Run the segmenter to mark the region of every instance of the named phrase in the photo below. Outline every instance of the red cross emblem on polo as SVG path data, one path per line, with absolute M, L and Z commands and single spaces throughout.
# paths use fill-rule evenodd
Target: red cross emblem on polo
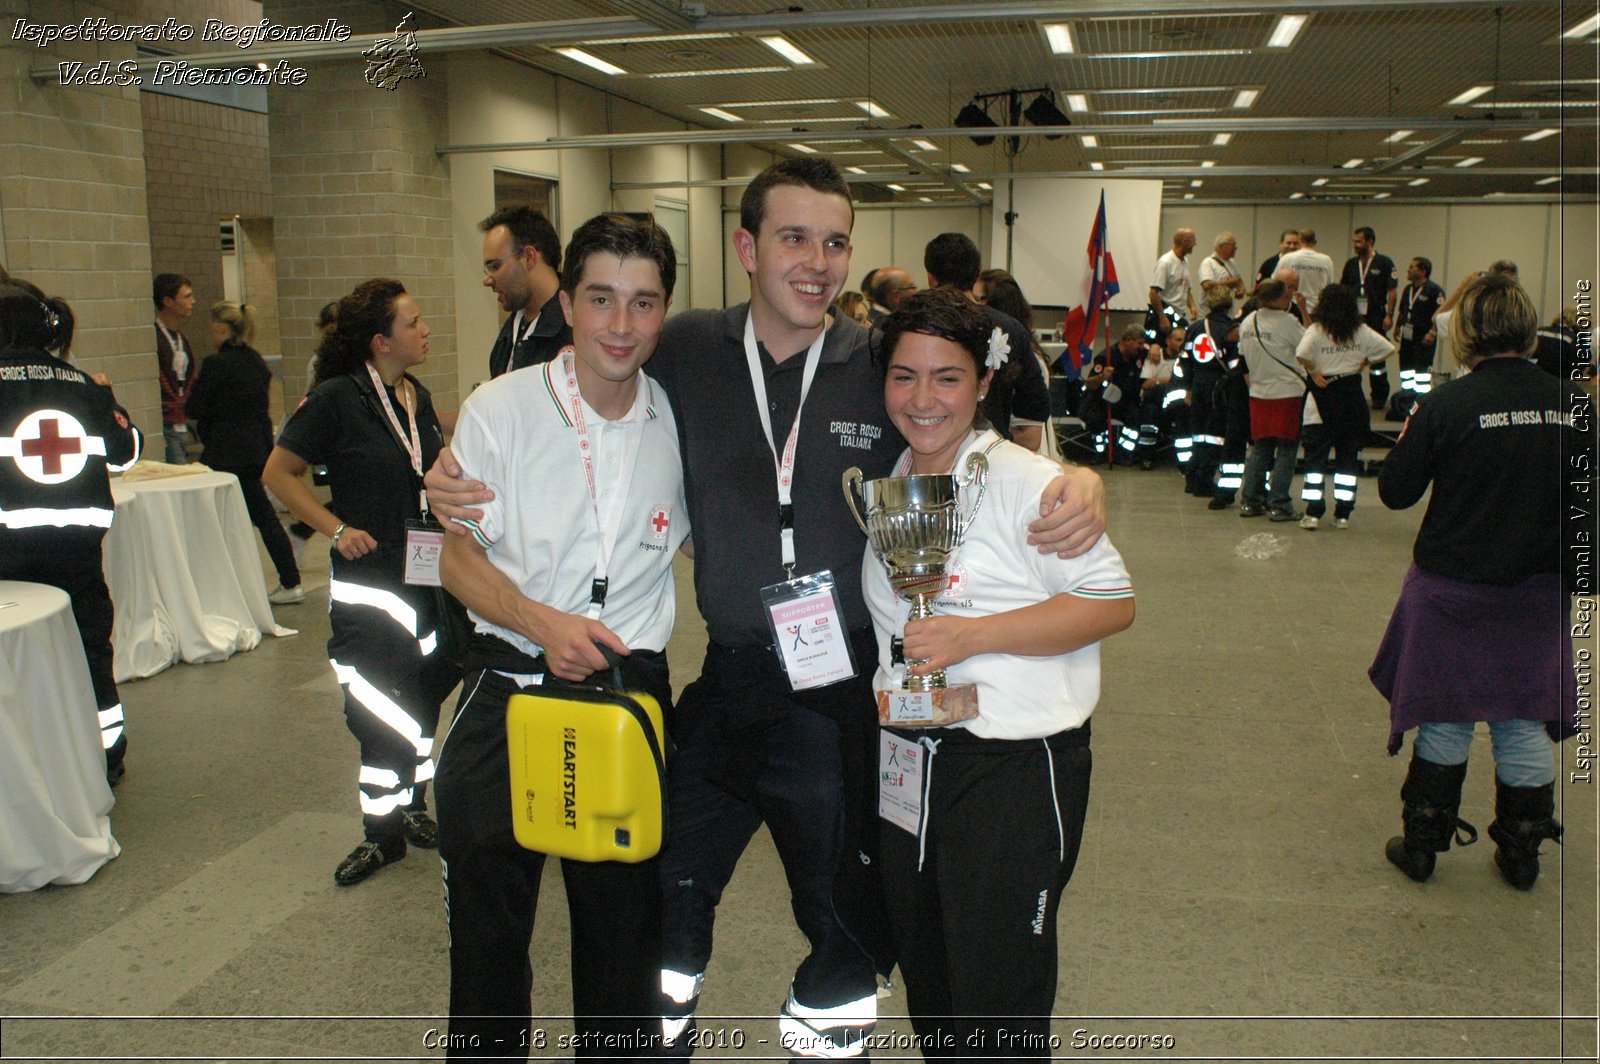
M 670 525 L 670 507 L 659 505 L 653 508 L 648 522 L 651 540 L 658 542 L 665 542 Z
M 70 414 L 58 410 L 44 409 L 35 411 L 23 419 L 11 437 L 0 437 L 0 457 L 10 458 L 25 476 L 41 484 L 57 484 L 73 479 L 84 469 L 90 455 L 106 455 L 105 441 L 102 437 L 87 435 L 82 424 Z
M 1194 341 L 1192 349 L 1196 361 L 1200 363 L 1206 363 L 1217 357 L 1219 353 L 1214 342 L 1208 333 L 1202 332 Z

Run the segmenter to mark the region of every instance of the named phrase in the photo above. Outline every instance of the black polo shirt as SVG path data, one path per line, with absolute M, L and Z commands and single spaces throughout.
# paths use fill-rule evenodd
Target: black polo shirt
M 566 321 L 560 305 L 558 291 L 541 307 L 531 336 L 524 340 L 512 337 L 512 330 L 516 320 L 516 314 L 509 315 L 503 324 L 490 353 L 489 370 L 491 379 L 513 369 L 549 362 L 566 346 L 572 342 L 571 328 Z
M 278 445 L 313 465 L 327 465 L 334 511 L 351 527 L 366 531 L 380 543 L 380 553 L 398 555 L 404 545 L 405 521 L 420 517 L 419 479 L 413 470 L 405 447 L 386 416 L 370 378 L 362 370 L 359 376 L 352 374 L 330 379 L 315 387 L 289 419 L 278 438 Z M 443 434 L 426 388 L 408 375 L 415 387 L 423 470 L 432 466 L 443 444 Z M 409 438 L 409 419 L 392 388 L 385 388 L 392 406 Z
M 1388 295 L 1398 287 L 1399 274 L 1393 260 L 1382 254 L 1374 253 L 1368 267 L 1365 280 L 1365 294 L 1367 302 L 1367 311 L 1363 318 L 1365 323 L 1380 333 L 1384 333 L 1383 320 L 1386 315 Z M 1360 296 L 1362 285 L 1359 257 L 1352 256 L 1344 265 L 1341 283 L 1351 288 Z
M 1423 338 L 1433 326 L 1433 320 L 1439 306 L 1445 298 L 1444 290 L 1429 278 L 1420 287 L 1408 283 L 1397 299 L 1395 313 L 1395 332 L 1408 323 L 1413 326 L 1413 339 L 1401 341 L 1401 351 L 1410 354 L 1426 354 L 1431 358 L 1434 348 L 1433 343 L 1425 343 Z M 1415 291 L 1416 297 L 1414 303 L 1411 297 Z
M 779 509 L 774 461 L 758 419 L 743 343 L 748 303 L 724 311 L 688 311 L 667 322 L 648 370 L 667 392 L 677 419 L 694 547 L 696 597 L 712 641 L 731 646 L 767 645 L 771 641 L 759 589 L 786 579 L 781 560 Z M 797 576 L 829 569 L 837 581 L 847 624 L 854 629 L 871 625 L 859 587 L 865 539 L 846 505 L 840 482 L 846 469 L 859 466 L 868 480 L 888 475 L 905 444 L 884 410 L 882 378 L 871 362 L 867 331 L 852 321 L 835 316 L 826 336 L 813 386 L 804 407 L 796 454 L 793 500 Z M 761 352 L 775 444 L 781 449 L 795 418 L 805 360 L 804 349 L 775 364 L 763 346 Z

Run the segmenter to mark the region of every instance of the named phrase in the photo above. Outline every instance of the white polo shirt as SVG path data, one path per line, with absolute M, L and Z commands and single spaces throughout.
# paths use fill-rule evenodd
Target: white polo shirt
M 1189 313 L 1189 295 L 1191 283 L 1186 261 L 1170 250 L 1158 258 L 1151 286 L 1159 290 L 1162 301 L 1185 315 Z
M 1305 330 L 1291 313 L 1270 308 L 1260 308 L 1244 318 L 1239 328 L 1239 348 L 1248 368 L 1250 397 L 1260 399 L 1300 398 L 1306 391 L 1305 379 L 1297 364 L 1297 352 Z
M 1332 260 L 1327 255 L 1310 248 L 1301 248 L 1283 255 L 1279 260 L 1278 270 L 1288 267 L 1296 269 L 1299 275 L 1298 291 L 1304 298 L 1307 315 L 1314 311 L 1323 288 L 1337 280 Z
M 952 616 L 988 616 L 1036 604 L 1061 593 L 1093 600 L 1133 597 L 1130 578 L 1116 549 L 1105 535 L 1085 555 L 1070 559 L 1041 555 L 1026 542 L 1027 525 L 1037 518 L 1041 492 L 1060 471 L 1058 464 L 1001 439 L 988 429 L 969 442 L 957 458 L 955 469 L 964 469 L 967 453 L 988 451 L 988 484 L 977 514 L 947 573 L 951 583 L 935 602 L 936 612 Z M 1085 723 L 1096 706 L 1100 689 L 1099 643 L 1066 654 L 1044 657 L 985 653 L 946 669 L 949 683 L 976 683 L 979 688 L 979 717 L 956 725 L 984 738 L 1011 739 L 1042 738 Z M 891 590 L 883 565 L 868 546 L 863 563 L 863 591 L 878 637 L 879 661 L 873 686 L 880 690 L 901 686 L 904 670 L 891 667 L 890 638 L 902 634 L 910 606 Z M 972 500 L 963 491 L 963 512 Z
M 462 466 L 496 492 L 494 501 L 479 504 L 485 515 L 471 527 L 491 562 L 528 598 L 564 612 L 583 615 L 589 606 L 601 535 L 579 448 L 579 434 L 563 402 L 567 394 L 564 356 L 510 372 L 475 389 L 461 409 L 451 446 Z M 606 421 L 585 402 L 581 407 L 591 444 L 600 511 L 606 514 L 619 491 L 624 493 L 620 527 L 609 561 L 607 598 L 599 618 L 630 648 L 663 651 L 675 621 L 675 588 L 671 569 L 673 555 L 689 532 L 675 419 L 662 388 L 641 372 L 636 403 L 646 403 L 643 421 L 632 410 L 617 421 Z M 499 636 L 532 656 L 542 649 L 523 636 L 473 615 L 477 631 Z M 632 477 L 623 467 L 629 434 L 640 434 Z

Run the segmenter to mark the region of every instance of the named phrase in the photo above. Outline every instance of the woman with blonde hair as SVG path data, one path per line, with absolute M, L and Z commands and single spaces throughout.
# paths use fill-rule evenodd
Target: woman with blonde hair
M 252 524 L 257 528 L 278 575 L 280 587 L 268 595 L 273 604 L 296 604 L 305 600 L 301 579 L 291 543 L 260 480 L 273 441 L 269 404 L 269 391 L 272 375 L 260 353 L 251 346 L 256 327 L 255 314 L 250 306 L 224 300 L 210 307 L 211 335 L 219 350 L 204 360 L 186 403 L 186 413 L 204 447 L 200 461 L 218 471 L 237 476 Z
M 846 291 L 841 293 L 835 302 L 841 316 L 853 320 L 864 327 L 870 327 L 870 307 L 866 299 L 861 293 L 853 291 Z
M 1476 722 L 1489 724 L 1496 775 L 1495 818 L 1489 829 L 1500 874 L 1511 886 L 1528 891 L 1538 878 L 1540 842 L 1561 839 L 1563 827 L 1554 817 L 1554 741 L 1575 734 L 1577 704 L 1566 592 L 1585 589 L 1563 530 L 1565 468 L 1593 468 L 1593 411 L 1572 382 L 1553 379 L 1526 358 L 1534 346 L 1537 320 L 1533 305 L 1514 277 L 1489 274 L 1466 287 L 1450 327 L 1455 358 L 1470 372 L 1420 397 L 1380 473 L 1379 496 L 1392 509 L 1408 508 L 1432 490 L 1400 596 L 1368 676 L 1392 706 L 1388 753 L 1398 753 L 1405 731 L 1416 729 L 1412 759 L 1402 790 L 1404 834 L 1388 840 L 1385 857 L 1418 883 L 1431 877 L 1438 852 L 1476 841 L 1477 831 L 1457 816 Z

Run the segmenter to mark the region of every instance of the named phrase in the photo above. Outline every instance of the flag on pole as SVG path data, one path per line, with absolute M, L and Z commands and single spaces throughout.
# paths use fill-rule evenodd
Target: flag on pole
M 1109 299 L 1120 291 L 1115 268 L 1108 246 L 1104 194 L 1103 190 L 1087 250 L 1087 266 L 1082 287 L 1083 301 L 1070 309 L 1063 329 L 1064 339 L 1068 345 L 1064 355 L 1070 355 L 1073 366 L 1079 368 L 1093 357 L 1094 335 L 1103 319 L 1109 324 Z

